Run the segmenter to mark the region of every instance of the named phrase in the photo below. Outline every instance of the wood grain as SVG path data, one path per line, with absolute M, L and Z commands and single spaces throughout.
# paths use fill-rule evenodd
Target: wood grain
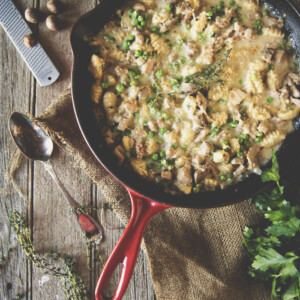
M 28 218 L 28 224 L 32 230 L 34 242 L 38 250 L 43 251 L 56 250 L 70 255 L 74 258 L 90 294 L 93 295 L 95 286 L 101 269 L 98 262 L 94 259 L 95 253 L 90 253 L 92 270 L 87 269 L 86 242 L 68 205 L 66 205 L 61 194 L 40 163 L 34 163 L 24 159 L 17 181 L 25 196 L 21 197 L 16 193 L 12 186 L 5 181 L 5 172 L 15 148 L 9 136 L 7 128 L 9 116 L 13 111 L 28 112 L 37 115 L 44 111 L 51 102 L 70 82 L 70 76 L 72 57 L 68 39 L 71 26 L 79 16 L 93 8 L 100 1 L 94 0 L 64 0 L 66 8 L 64 13 L 60 16 L 64 23 L 64 30 L 57 32 L 49 32 L 43 23 L 32 27 L 47 52 L 61 73 L 59 80 L 54 84 L 45 88 L 40 88 L 23 61 L 4 32 L 0 28 L 0 100 L 0 110 L 1 114 L 0 123 L 0 150 L 2 154 L 0 158 L 1 174 L 0 179 L 1 197 L 0 226 L 0 255 L 4 254 L 6 247 L 13 246 L 6 265 L 0 269 L 0 299 L 14 299 L 18 293 L 25 299 L 65 299 L 60 283 L 55 279 L 43 277 L 43 273 L 27 262 L 23 252 L 17 245 L 14 235 L 10 230 L 6 215 L 14 208 Z M 69 155 L 56 149 L 52 160 L 54 168 L 72 195 L 80 202 L 88 206 L 94 206 L 101 207 L 105 200 L 101 193 L 91 181 L 73 162 Z M 154 299 L 154 292 L 145 255 L 142 251 L 139 256 L 138 263 L 124 299 Z M 121 222 L 111 211 L 105 211 L 105 240 L 100 247 L 100 253 L 105 261 L 123 231 Z M 46 0 L 14 0 L 21 13 L 28 7 L 38 7 L 47 14 Z M 108 294 L 112 295 L 121 270 L 114 276 L 107 290 Z M 300 8 L 300 0 L 294 0 L 295 4 Z M 42 279 L 47 281 L 41 285 Z M 97 216 L 100 217 L 100 209 Z
M 17 245 L 14 235 L 10 230 L 7 218 L 7 213 L 14 208 L 28 218 L 36 248 L 42 252 L 54 250 L 71 255 L 76 262 L 77 267 L 85 281 L 89 293 L 93 296 L 96 283 L 101 270 L 98 263 L 93 259 L 95 254 L 90 252 L 93 267 L 91 271 L 87 269 L 86 242 L 69 207 L 65 202 L 62 195 L 39 162 L 30 162 L 24 159 L 24 163 L 19 173 L 19 180 L 20 187 L 26 195 L 27 199 L 21 198 L 10 185 L 6 186 L 4 175 L 11 156 L 15 148 L 9 136 L 7 128 L 9 116 L 13 111 L 29 112 L 37 116 L 48 107 L 52 99 L 59 95 L 70 83 L 72 56 L 69 44 L 69 34 L 73 23 L 83 14 L 96 6 L 97 1 L 63 0 L 66 8 L 60 17 L 64 24 L 64 29 L 57 32 L 50 32 L 46 27 L 44 22 L 36 26 L 31 26 L 32 30 L 37 34 L 41 43 L 61 73 L 59 80 L 54 84 L 48 87 L 40 87 L 36 82 L 10 41 L 1 28 L 0 33 L 0 41 L 1 47 L 0 56 L 1 68 L 0 75 L 1 117 L 0 121 L 1 127 L 0 148 L 2 152 L 1 159 L 1 188 L 6 187 L 6 192 L 1 194 L 0 230 L 1 234 L 0 250 L 4 253 L 7 246 L 15 246 L 5 266 L 0 271 L 1 275 L 0 284 L 0 299 L 14 299 L 18 293 L 24 295 L 23 299 L 65 299 L 60 283 L 55 279 L 45 277 L 42 272 L 27 262 L 22 251 Z M 53 166 L 71 194 L 80 202 L 88 206 L 102 206 L 105 200 L 101 193 L 87 176 L 74 163 L 69 155 L 56 149 L 52 160 Z M 141 252 L 136 270 L 124 299 L 154 299 L 154 293 L 144 253 Z M 123 227 L 119 219 L 111 212 L 107 210 L 106 221 L 109 228 L 105 230 L 105 240 L 100 247 L 100 253 L 105 261 L 122 233 L 123 229 L 108 229 Z M 47 15 L 46 0 L 36 1 L 19 0 L 14 2 L 22 13 L 28 7 L 38 7 Z M 119 276 L 120 272 L 113 277 L 107 291 L 111 295 Z

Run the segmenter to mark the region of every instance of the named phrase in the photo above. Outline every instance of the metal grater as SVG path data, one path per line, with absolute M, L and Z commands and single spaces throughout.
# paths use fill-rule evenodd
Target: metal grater
M 29 48 L 24 45 L 24 36 L 31 33 L 31 31 L 29 27 L 11 0 L 0 0 L 0 23 L 5 31 L 8 35 L 26 63 L 38 82 L 42 86 L 46 86 L 52 84 L 60 76 L 58 71 L 39 43 L 33 47 Z

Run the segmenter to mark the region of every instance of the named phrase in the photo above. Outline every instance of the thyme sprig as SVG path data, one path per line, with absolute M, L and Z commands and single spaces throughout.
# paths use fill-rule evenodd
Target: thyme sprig
M 167 95 L 172 97 L 178 94 L 184 95 L 189 94 L 193 94 L 203 89 L 211 86 L 220 80 L 220 74 L 224 68 L 232 50 L 232 48 L 229 49 L 225 50 L 223 56 L 214 63 L 210 65 L 203 71 L 194 73 L 183 78 L 177 79 L 176 80 L 181 82 L 194 84 L 195 86 L 196 87 L 191 90 L 187 91 L 179 91 L 175 93 L 168 93 Z M 159 93 L 159 96 L 164 96 L 163 94 Z
M 73 259 L 69 255 L 62 254 L 55 252 L 49 252 L 43 255 L 39 254 L 34 247 L 31 238 L 30 231 L 26 225 L 25 221 L 17 211 L 12 211 L 8 217 L 11 227 L 17 236 L 18 240 L 28 259 L 34 263 L 36 267 L 43 270 L 45 274 L 51 275 L 60 279 L 62 283 L 66 297 L 70 300 L 83 300 L 87 299 L 87 292 L 83 281 L 77 273 Z
M 219 80 L 220 74 L 224 67 L 229 57 L 230 53 L 232 49 L 227 49 L 224 53 L 223 57 L 219 59 L 213 64 L 208 66 L 204 71 L 195 73 L 191 75 L 185 77 L 183 80 L 185 82 L 196 84 L 196 86 L 195 90 L 199 91 L 205 87 L 211 86 Z
M 12 247 L 7 247 L 4 252 L 4 255 L 2 256 L 0 256 L 0 268 L 5 265 L 5 264 L 7 261 L 9 254 L 12 250 Z

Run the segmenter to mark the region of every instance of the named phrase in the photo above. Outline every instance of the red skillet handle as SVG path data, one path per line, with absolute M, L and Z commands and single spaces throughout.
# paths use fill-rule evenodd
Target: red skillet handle
M 104 267 L 98 281 L 95 293 L 96 300 L 104 300 L 105 298 L 103 291 L 119 263 L 123 263 L 123 267 L 117 289 L 112 299 L 115 300 L 120 300 L 124 294 L 130 281 L 137 259 L 142 239 L 143 234 L 147 225 L 151 218 L 161 211 L 171 206 L 158 203 L 143 197 L 128 189 L 131 199 L 132 208 L 131 217 L 129 223 L 123 234 L 113 250 Z

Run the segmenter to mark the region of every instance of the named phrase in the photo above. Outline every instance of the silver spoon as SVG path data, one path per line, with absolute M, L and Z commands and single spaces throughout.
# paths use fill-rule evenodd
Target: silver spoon
M 28 158 L 32 160 L 37 160 L 43 163 L 45 168 L 60 188 L 66 199 L 72 207 L 82 230 L 90 241 L 98 243 L 102 240 L 102 227 L 97 221 L 88 214 L 79 209 L 80 205 L 78 202 L 73 199 L 54 171 L 50 162 L 49 161 L 52 154 L 54 145 L 51 137 L 25 115 L 17 112 L 15 112 L 10 116 L 9 127 L 12 138 L 22 153 Z

